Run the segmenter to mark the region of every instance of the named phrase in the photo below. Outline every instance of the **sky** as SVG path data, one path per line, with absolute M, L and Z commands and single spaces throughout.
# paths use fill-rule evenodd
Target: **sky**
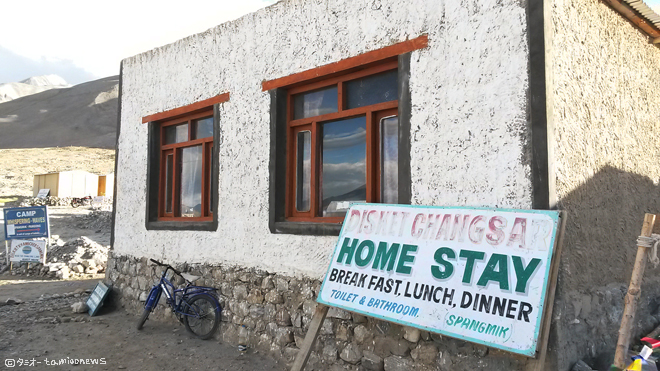
M 35 75 L 56 74 L 73 84 L 119 74 L 119 64 L 122 59 L 206 30 L 224 22 L 238 18 L 243 15 L 272 4 L 277 0 L 114 0 L 105 2 L 84 0 L 35 0 L 25 1 L 3 0 L 2 5 L 2 20 L 0 24 L 0 83 L 19 81 Z M 660 13 L 660 0 L 645 0 L 648 5 Z
M 0 24 L 0 83 L 20 81 L 32 76 L 55 74 L 63 77 L 70 85 L 119 74 L 120 60 L 203 31 L 275 3 L 276 0 L 127 0 L 100 1 L 78 0 L 46 0 L 14 1 L 2 1 L 2 20 Z

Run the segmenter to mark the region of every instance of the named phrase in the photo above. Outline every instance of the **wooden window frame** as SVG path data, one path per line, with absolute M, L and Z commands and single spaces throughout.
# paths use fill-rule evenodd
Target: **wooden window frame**
M 209 118 L 213 118 L 213 109 L 191 114 L 185 116 L 170 120 L 159 122 L 160 148 L 160 169 L 158 215 L 158 221 L 209 221 L 213 220 L 213 214 L 210 210 L 210 193 L 208 189 L 208 181 L 211 171 L 211 156 L 214 139 L 214 136 L 203 138 L 193 138 L 194 132 L 194 122 L 201 119 Z M 181 179 L 178 174 L 180 173 L 180 159 L 183 148 L 190 148 L 202 145 L 202 160 L 201 193 L 202 217 L 189 217 L 175 216 L 180 214 L 180 201 Z M 177 126 L 175 125 L 188 124 L 188 140 L 183 142 L 168 144 L 164 144 L 165 133 L 166 127 Z M 172 203 L 172 211 L 168 213 L 165 206 L 166 200 L 165 194 L 166 174 L 165 168 L 168 155 L 173 155 L 173 167 L 171 197 Z
M 412 196 L 412 184 L 410 160 L 411 148 L 411 99 L 410 84 L 412 55 L 416 50 L 428 47 L 428 37 L 422 36 L 389 46 L 308 70 L 262 82 L 262 89 L 270 94 L 270 139 L 268 227 L 271 233 L 316 236 L 339 236 L 341 229 L 341 223 L 294 222 L 288 219 L 286 213 L 288 169 L 287 158 L 288 144 L 287 121 L 289 108 L 288 103 L 288 91 L 297 87 L 334 77 L 340 74 L 345 75 L 374 65 L 387 59 L 398 59 L 398 113 L 399 127 L 398 150 L 398 180 L 397 203 L 410 205 Z
M 214 97 L 165 111 L 151 114 L 142 118 L 142 122 L 148 125 L 148 149 L 145 228 L 149 230 L 194 231 L 216 231 L 218 226 L 219 212 L 219 146 L 221 136 L 220 113 L 220 105 L 229 100 L 229 93 L 224 93 Z M 175 149 L 197 144 L 203 145 L 202 158 L 203 163 L 202 186 L 202 197 L 209 201 L 204 201 L 208 214 L 201 217 L 175 217 L 171 214 L 163 215 L 164 199 L 162 195 L 164 191 L 165 153 L 175 153 Z M 163 127 L 173 125 L 204 117 L 213 117 L 213 136 L 206 138 L 175 144 L 163 145 Z M 179 206 L 177 200 L 173 200 L 173 207 Z M 189 131 L 193 129 L 189 124 Z
M 366 116 L 366 202 L 373 203 L 380 202 L 380 136 L 379 118 L 398 114 L 399 99 L 351 109 L 346 108 L 345 82 L 399 69 L 398 62 L 394 57 L 377 64 L 369 66 L 359 70 L 297 86 L 292 87 L 287 90 L 287 136 L 286 197 L 285 210 L 286 220 L 292 222 L 334 223 L 339 224 L 343 222 L 344 217 L 324 217 L 319 214 L 320 190 L 322 186 L 322 166 L 320 158 L 321 145 L 319 135 L 321 125 L 326 122 L 362 116 Z M 296 153 L 297 143 L 296 136 L 299 131 L 311 131 L 311 163 L 310 210 L 305 212 L 297 211 L 296 204 L 297 179 L 296 166 L 297 157 Z M 303 93 L 331 86 L 337 86 L 338 102 L 337 112 L 297 119 L 293 119 L 294 105 L 294 96 Z

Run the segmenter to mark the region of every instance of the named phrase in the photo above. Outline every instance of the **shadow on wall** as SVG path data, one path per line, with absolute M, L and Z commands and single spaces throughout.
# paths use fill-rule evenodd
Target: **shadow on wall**
M 637 250 L 636 240 L 640 233 L 645 213 L 660 213 L 660 188 L 657 182 L 647 177 L 606 166 L 586 182 L 559 201 L 559 208 L 568 212 L 554 311 L 550 345 L 552 369 L 568 370 L 581 358 L 595 369 L 607 371 L 613 360 L 624 303 L 624 298 L 631 275 Z M 660 323 L 660 276 L 660 267 L 655 268 L 649 262 L 644 275 L 644 284 L 636 318 L 632 345 L 642 334 L 646 334 Z M 656 230 L 660 223 L 656 222 Z

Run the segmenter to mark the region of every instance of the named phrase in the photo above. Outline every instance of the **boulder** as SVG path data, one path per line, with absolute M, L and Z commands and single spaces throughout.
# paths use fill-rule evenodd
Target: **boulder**
M 73 313 L 83 313 L 87 312 L 89 308 L 85 302 L 79 302 L 72 304 L 71 308 Z

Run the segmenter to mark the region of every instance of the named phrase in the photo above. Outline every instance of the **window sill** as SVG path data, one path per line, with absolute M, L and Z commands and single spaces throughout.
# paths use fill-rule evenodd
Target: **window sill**
M 187 222 L 175 221 L 148 221 L 146 224 L 146 230 L 163 230 L 184 231 L 188 230 L 193 231 L 217 231 L 217 224 L 212 221 L 191 221 Z
M 315 236 L 339 236 L 342 225 L 341 223 L 326 223 L 300 222 L 285 221 L 281 222 L 276 222 L 271 225 L 271 233 L 276 234 L 312 235 Z

